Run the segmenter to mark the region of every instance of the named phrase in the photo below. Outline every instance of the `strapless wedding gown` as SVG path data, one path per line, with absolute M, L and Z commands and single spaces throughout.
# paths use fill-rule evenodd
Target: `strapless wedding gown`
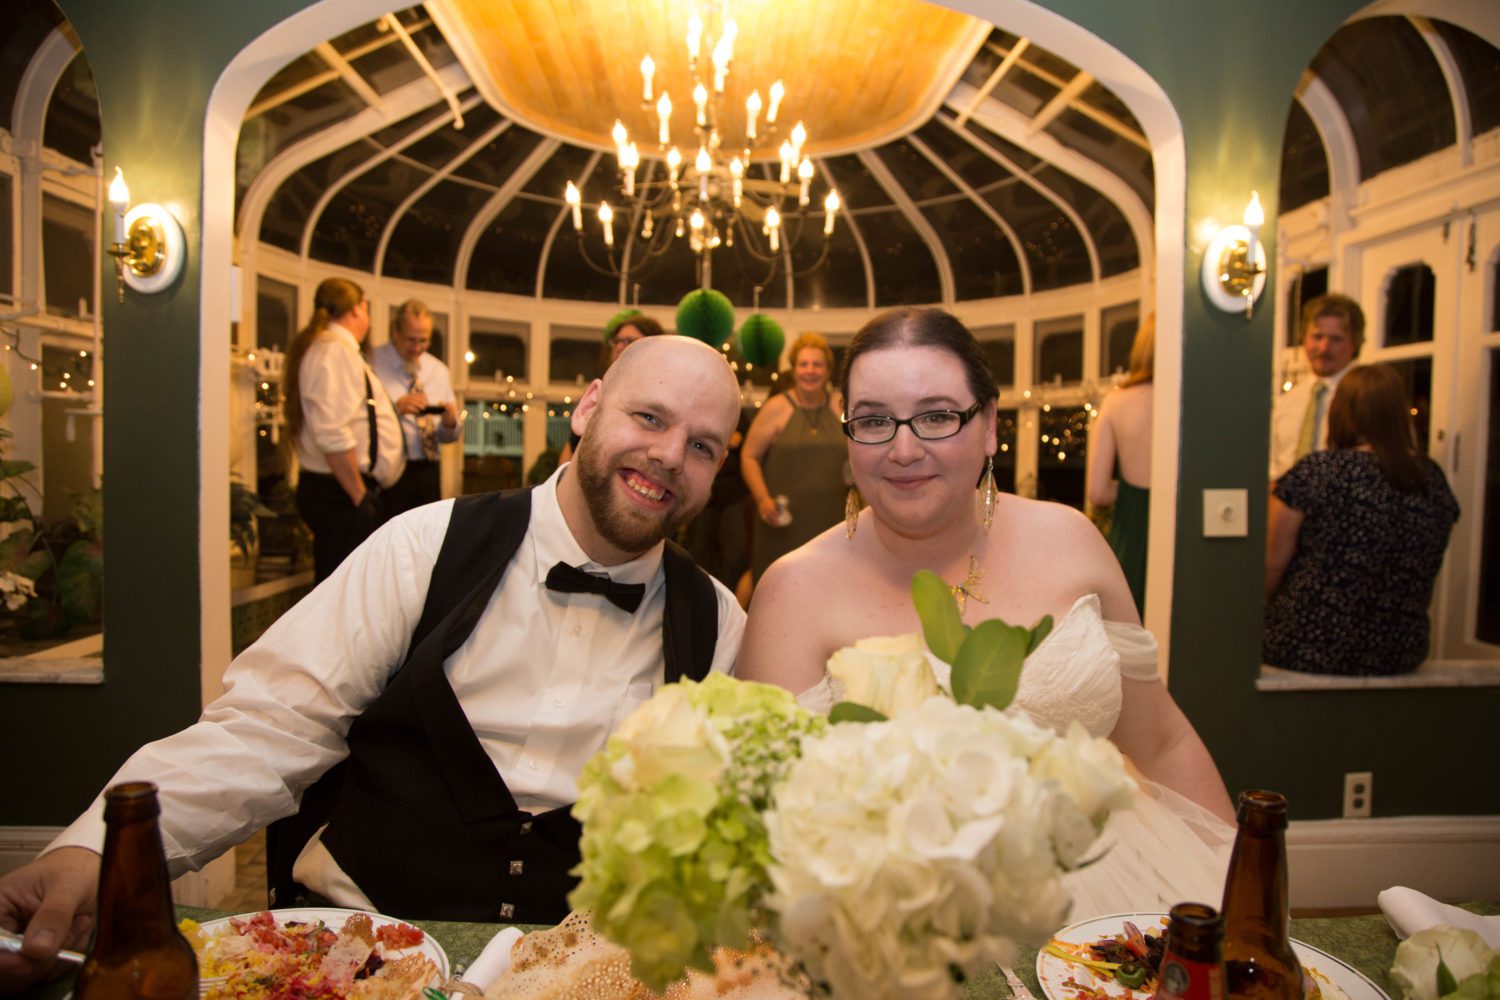
M 1112 814 L 1099 843 L 1102 859 L 1065 877 L 1073 898 L 1071 920 L 1125 912 L 1164 912 L 1177 902 L 1196 901 L 1219 907 L 1235 828 L 1180 794 L 1136 773 L 1140 789 L 1134 807 Z M 1159 683 L 1157 641 L 1144 628 L 1103 620 L 1098 597 L 1090 594 L 1078 600 L 1025 663 L 1011 711 L 1025 710 L 1036 722 L 1060 733 L 1076 718 L 1096 737 L 1109 736 L 1121 712 L 1123 681 Z M 841 684 L 826 675 L 817 685 L 798 696 L 798 702 L 811 711 L 826 713 L 842 696 Z M 949 688 L 949 665 L 929 655 L 938 683 Z

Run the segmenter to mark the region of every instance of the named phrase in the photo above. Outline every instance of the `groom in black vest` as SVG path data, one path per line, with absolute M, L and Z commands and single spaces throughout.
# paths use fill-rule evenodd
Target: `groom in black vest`
M 578 771 L 627 711 L 663 682 L 732 666 L 744 618 L 731 596 L 666 539 L 703 507 L 739 415 L 738 387 L 721 354 L 692 339 L 662 336 L 639 343 L 579 400 L 572 421 L 583 440 L 573 461 L 532 492 L 511 496 L 483 495 L 421 507 L 389 523 L 229 667 L 225 693 L 194 726 L 136 753 L 113 779 L 152 779 L 161 787 L 162 825 L 172 874 L 200 866 L 269 821 L 304 807 L 279 833 L 276 850 L 297 861 L 296 877 L 311 893 L 335 903 L 416 918 L 553 923 L 564 915 L 580 831 L 569 814 Z M 0 989 L 40 976 L 59 946 L 78 945 L 94 906 L 102 828 L 96 803 L 37 860 L 0 880 L 0 926 L 27 930 L 25 956 L 0 956 Z

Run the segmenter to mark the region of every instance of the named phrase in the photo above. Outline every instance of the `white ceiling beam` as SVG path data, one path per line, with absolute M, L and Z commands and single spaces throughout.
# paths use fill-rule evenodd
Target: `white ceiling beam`
M 1017 234 L 1008 222 L 976 191 L 914 134 L 907 137 L 907 141 L 930 161 L 932 165 L 974 202 L 980 209 L 1002 232 L 1011 246 L 1019 267 L 1022 279 L 1022 294 L 1028 296 L 1032 293 L 1032 280 L 1029 262 Z
M 478 241 L 492 222 L 561 146 L 559 141 L 544 137 L 478 212 L 468 226 L 461 240 L 455 262 L 454 285 L 456 292 L 461 293 L 466 290 L 467 276 Z
M 336 70 L 330 69 L 312 75 L 256 102 L 246 112 L 245 119 L 249 120 L 340 77 Z M 352 62 L 379 49 L 397 42 L 398 38 L 393 34 L 387 34 L 342 53 L 345 59 Z M 430 20 L 424 18 L 412 26 L 418 30 L 431 24 Z
M 1093 76 L 1080 70 L 1031 120 L 1030 129 L 1033 134 L 1041 131 L 1065 110 L 1079 103 L 1078 99 L 1085 89 L 1093 83 Z
M 456 91 L 446 84 L 397 17 L 388 14 L 384 20 L 385 26 L 400 39 L 412 59 L 422 70 L 425 76 L 441 90 L 453 116 L 454 128 L 463 129 L 463 118 Z
M 972 102 L 958 114 L 960 124 L 966 122 L 973 111 L 995 89 L 1018 60 L 1029 45 L 1029 39 L 1021 38 L 1002 58 L 1001 62 L 978 90 Z
M 1147 152 L 1151 152 L 1149 140 L 1137 129 L 1111 114 L 1083 100 L 1074 100 L 1071 108 L 1087 117 Z M 1022 59 L 1021 67 L 1061 91 L 1068 83 L 1043 67 L 1028 60 Z M 991 52 L 1004 53 L 1004 49 L 995 45 L 990 45 Z M 962 116 L 963 120 L 967 121 L 967 116 Z
M 874 150 L 863 150 L 856 154 L 924 242 L 932 256 L 938 271 L 941 305 L 950 306 L 956 301 L 955 283 L 951 261 L 937 232 L 899 182 L 894 177 Z
M 492 141 L 511 127 L 512 121 L 502 120 L 476 139 L 440 169 L 414 188 L 392 213 L 381 233 L 373 264 L 373 274 L 384 276 L 384 261 L 394 230 L 402 218 L 417 201 L 439 183 L 451 176 L 456 169 L 472 158 Z
M 1467 167 L 1473 164 L 1473 127 L 1467 92 L 1460 69 L 1449 47 L 1428 17 L 1408 16 L 1409 21 L 1422 37 L 1432 53 L 1442 73 L 1449 92 L 1455 123 L 1455 138 L 1461 165 Z
M 384 111 L 384 100 L 336 49 L 328 41 L 317 45 L 313 51 L 336 71 L 340 77 L 366 105 Z

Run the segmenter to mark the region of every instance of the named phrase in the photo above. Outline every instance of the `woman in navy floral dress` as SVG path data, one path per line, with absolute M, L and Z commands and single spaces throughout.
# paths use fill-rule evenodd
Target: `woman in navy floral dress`
M 1403 380 L 1392 366 L 1380 364 L 1350 369 L 1337 389 L 1328 414 L 1328 450 L 1307 455 L 1275 483 L 1269 508 L 1264 663 L 1310 673 L 1364 676 L 1390 675 L 1414 671 L 1427 656 L 1429 643 L 1428 605 L 1459 506 L 1439 466 L 1418 453 Z

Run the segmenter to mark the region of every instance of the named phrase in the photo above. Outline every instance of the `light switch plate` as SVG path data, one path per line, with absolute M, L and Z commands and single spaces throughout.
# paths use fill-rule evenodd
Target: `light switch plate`
M 1203 537 L 1246 537 L 1248 533 L 1248 491 L 1244 489 L 1205 489 L 1203 493 L 1204 506 L 1203 523 Z

